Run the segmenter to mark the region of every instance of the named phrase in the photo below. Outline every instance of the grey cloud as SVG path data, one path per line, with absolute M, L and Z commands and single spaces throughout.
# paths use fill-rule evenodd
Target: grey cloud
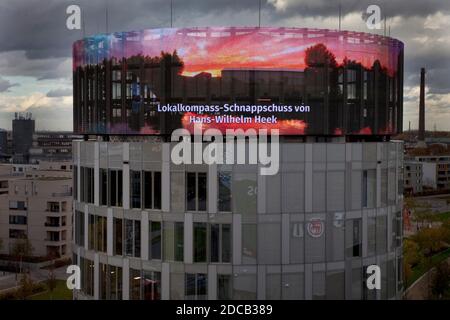
M 0 78 L 0 93 L 3 92 L 8 92 L 10 88 L 17 86 L 19 86 L 19 84 L 15 83 L 11 83 L 10 81 L 5 79 L 1 77 Z
M 71 96 L 73 92 L 73 90 L 69 88 L 63 89 L 65 88 L 57 88 L 59 89 L 50 90 L 46 95 L 46 96 L 51 98 L 60 97 Z
M 344 0 L 337 1 L 320 0 L 284 0 L 287 4 L 287 8 L 282 14 L 286 16 L 294 15 L 309 16 L 313 15 L 322 17 L 333 16 L 337 16 L 340 3 L 343 15 L 354 12 L 364 13 L 369 5 L 379 5 L 383 15 L 408 17 L 419 16 L 423 17 L 441 11 L 450 11 L 450 2 L 443 0 L 430 0 L 426 1 L 420 0 Z M 278 2 L 275 0 L 271 2 Z
M 76 0 L 47 0 L 44 5 L 40 0 L 3 0 L 0 13 L 0 75 L 26 75 L 42 79 L 50 79 L 72 76 L 66 60 L 71 58 L 72 43 L 83 36 L 83 32 L 67 30 L 65 26 L 67 16 L 65 11 L 67 6 L 73 4 L 80 5 L 84 19 L 85 33 L 87 35 L 106 31 L 105 22 L 105 4 L 108 3 L 109 21 L 109 31 L 121 31 L 170 26 L 170 0 Z M 295 24 L 296 18 L 317 17 L 337 17 L 339 3 L 341 3 L 343 15 L 354 13 L 362 14 L 369 4 L 378 4 L 389 17 L 398 16 L 409 19 L 395 30 L 395 35 L 405 41 L 405 85 L 417 85 L 419 69 L 422 65 L 428 68 L 428 84 L 436 94 L 450 92 L 450 81 L 446 74 L 450 74 L 450 61 L 447 53 L 449 49 L 448 44 L 422 46 L 409 41 L 414 37 L 426 36 L 434 37 L 436 31 L 423 29 L 423 21 L 416 24 L 416 18 L 423 18 L 438 12 L 450 13 L 450 1 L 446 0 L 360 0 L 284 0 L 287 5 L 286 10 L 277 10 L 274 4 L 276 0 L 262 0 L 263 24 L 286 25 L 288 20 Z M 174 27 L 202 25 L 223 26 L 236 25 L 257 25 L 258 0 L 174 0 Z M 2 64 L 2 56 L 5 57 L 6 63 Z

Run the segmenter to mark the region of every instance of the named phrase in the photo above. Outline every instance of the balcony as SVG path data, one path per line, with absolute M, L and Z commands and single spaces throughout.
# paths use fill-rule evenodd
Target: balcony
M 68 192 L 52 193 L 51 196 L 54 197 L 67 197 L 72 196 L 72 192 L 70 191 L 66 191 Z

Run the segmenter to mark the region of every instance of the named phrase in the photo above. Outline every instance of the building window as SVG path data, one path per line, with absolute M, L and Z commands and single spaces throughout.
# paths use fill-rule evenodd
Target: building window
M 105 206 L 109 205 L 108 204 L 108 178 L 107 180 L 108 174 L 107 169 L 100 168 L 99 171 L 99 181 L 100 201 L 100 205 Z
M 161 172 L 143 171 L 143 190 L 144 208 L 149 209 L 161 209 Z
M 141 298 L 141 279 L 142 279 L 140 270 L 138 270 L 130 268 L 129 273 L 130 277 L 129 282 L 130 300 L 140 300 Z
M 206 173 L 196 172 L 188 172 L 186 179 L 187 185 L 186 189 L 187 211 L 206 211 L 207 193 L 207 177 Z
M 376 219 L 376 253 L 377 255 L 386 253 L 387 249 L 387 216 L 377 216 Z
M 122 206 L 123 193 L 122 189 L 123 185 L 122 180 L 122 170 L 112 170 L 110 169 L 108 174 L 109 178 L 109 201 L 110 201 L 109 205 L 112 206 L 118 206 L 118 207 Z
M 89 296 L 93 296 L 94 294 L 94 262 L 91 260 L 80 257 L 80 261 L 81 277 L 81 289 L 85 294 Z
M 108 266 L 109 272 L 108 271 L 109 277 L 109 295 L 108 300 L 122 300 L 122 292 L 123 288 L 122 283 L 122 268 L 120 267 L 112 266 Z
M 125 255 L 135 257 L 140 257 L 140 245 L 141 241 L 140 236 L 140 221 L 136 220 L 129 220 L 125 219 Z
M 84 246 L 84 242 L 85 226 L 84 222 L 85 216 L 84 212 L 76 210 L 75 213 L 75 234 L 74 239 L 75 237 L 75 243 L 80 246 Z
M 95 249 L 96 251 L 105 252 L 107 251 L 107 219 L 106 217 L 98 216 L 94 216 L 96 217 L 95 222 L 96 226 L 95 227 L 96 231 L 95 236 L 96 237 L 95 242 Z
M 363 183 L 362 187 L 363 193 L 362 198 L 363 204 L 361 205 L 365 208 L 374 208 L 376 205 L 376 169 L 371 169 L 369 170 L 364 170 L 363 173 Z
M 257 258 L 257 225 L 254 223 L 242 223 L 242 258 L 243 264 L 256 264 Z
M 353 257 L 362 257 L 362 247 L 361 224 L 361 219 L 350 219 L 346 221 L 346 256 L 350 258 Z
M 145 271 L 144 269 L 143 274 L 143 288 L 144 300 L 160 300 L 161 298 L 161 274 L 160 272 L 152 271 Z
M 24 225 L 28 224 L 27 223 L 27 218 L 26 216 L 10 215 L 9 218 L 9 224 Z
M 218 274 L 217 277 L 217 299 L 220 300 L 231 300 L 232 298 L 232 282 L 231 275 L 222 274 Z
M 81 171 L 81 186 L 82 190 L 81 195 L 81 202 L 92 203 L 94 203 L 94 168 L 84 167 L 80 167 Z
M 368 217 L 367 222 L 367 252 L 368 256 L 372 256 L 375 255 L 376 251 L 376 217 Z
M 139 171 L 130 171 L 130 196 L 131 208 L 141 208 L 141 172 Z
M 60 206 L 59 202 L 47 202 L 47 207 L 46 211 L 51 212 L 60 212 Z
M 165 221 L 164 224 L 164 259 L 170 261 L 184 261 L 184 222 L 177 222 Z
M 312 298 L 314 300 L 323 300 L 326 298 L 325 285 L 325 280 L 326 282 L 325 276 L 325 272 L 321 271 L 315 271 L 314 273 L 313 271 L 312 283 L 313 287 Z
M 302 222 L 291 221 L 290 226 L 290 263 L 304 263 L 304 226 Z
M 89 214 L 88 219 L 88 224 L 89 228 L 88 229 L 89 249 L 104 252 L 106 252 L 107 238 L 107 218 L 101 216 Z
M 205 223 L 194 223 L 193 225 L 194 231 L 193 235 L 194 239 L 194 246 L 193 250 L 194 254 L 194 262 L 206 262 L 207 258 L 207 224 Z
M 207 300 L 207 274 L 194 274 L 187 273 L 185 276 L 185 300 Z
M 27 210 L 27 205 L 25 201 L 9 201 L 9 209 L 12 210 Z
M 231 259 L 231 224 L 210 224 L 210 262 L 216 262 L 229 263 Z
M 113 254 L 116 255 L 122 255 L 123 253 L 123 220 L 118 218 L 114 218 L 113 221 Z
M 73 166 L 73 188 L 74 192 L 73 195 L 75 200 L 78 200 L 78 168 L 77 166 Z
M 149 251 L 149 259 L 156 259 L 160 260 L 161 258 L 162 245 L 161 228 L 161 222 L 153 221 L 151 221 L 149 230 L 150 234 L 149 236 L 150 242 Z
M 13 229 L 9 229 L 9 238 L 14 239 L 25 239 L 27 238 L 27 234 L 26 230 Z
M 232 177 L 230 172 L 219 172 L 218 177 L 218 184 L 219 182 L 218 193 L 219 197 L 218 198 L 218 206 L 219 211 L 230 212 L 231 210 L 231 196 L 232 198 L 231 189 Z

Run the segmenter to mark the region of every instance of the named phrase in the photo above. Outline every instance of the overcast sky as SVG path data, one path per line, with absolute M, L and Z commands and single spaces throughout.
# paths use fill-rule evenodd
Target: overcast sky
M 85 35 L 105 32 L 105 6 L 109 8 L 109 31 L 123 31 L 170 26 L 170 0 L 0 0 L 0 128 L 10 129 L 13 112 L 24 111 L 32 112 L 38 129 L 59 130 L 72 130 L 72 97 L 71 44 L 83 36 L 83 31 L 66 29 L 66 9 L 68 5 L 77 4 L 81 7 L 85 23 Z M 382 14 L 387 16 L 387 24 L 391 26 L 391 35 L 405 43 L 404 129 L 408 128 L 409 120 L 412 128 L 417 128 L 419 71 L 422 66 L 427 69 L 427 128 L 432 130 L 435 124 L 438 130 L 450 130 L 450 0 L 445 0 L 335 0 L 262 0 L 262 26 L 312 27 L 334 29 L 338 28 L 338 5 L 342 6 L 342 29 L 383 34 L 383 30 L 368 30 L 362 16 L 369 4 L 378 4 L 382 9 Z M 174 27 L 197 26 L 256 26 L 258 22 L 258 0 L 174 0 Z

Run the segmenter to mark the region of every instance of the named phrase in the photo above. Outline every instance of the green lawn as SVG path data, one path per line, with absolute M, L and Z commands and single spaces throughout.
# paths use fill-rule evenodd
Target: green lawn
M 57 280 L 57 284 L 55 289 L 54 289 L 52 295 L 48 290 L 42 293 L 35 295 L 30 298 L 33 300 L 72 300 L 72 291 L 68 289 L 66 285 L 66 281 L 62 280 Z
M 407 288 L 424 274 L 427 272 L 426 267 L 421 264 L 418 265 L 412 268 L 412 275 L 407 284 L 406 285 Z M 445 260 L 450 257 L 450 248 L 447 249 L 439 253 L 434 255 L 432 258 L 432 265 L 434 266 Z

